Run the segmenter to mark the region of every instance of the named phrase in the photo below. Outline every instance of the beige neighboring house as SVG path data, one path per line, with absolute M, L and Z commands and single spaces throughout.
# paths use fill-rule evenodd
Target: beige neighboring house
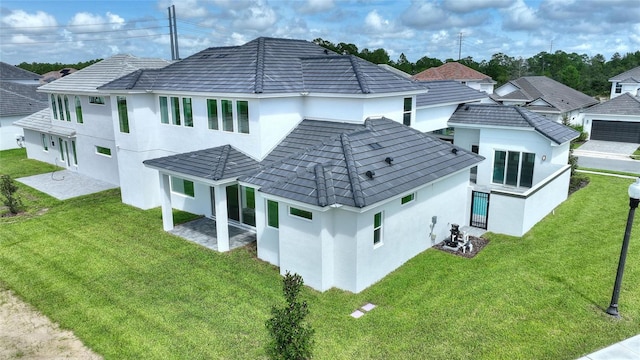
M 430 68 L 417 74 L 412 77 L 414 80 L 425 81 L 450 80 L 456 81 L 473 89 L 486 92 L 488 94 L 493 94 L 496 82 L 491 77 L 466 66 L 457 62 L 449 62 L 437 67 Z

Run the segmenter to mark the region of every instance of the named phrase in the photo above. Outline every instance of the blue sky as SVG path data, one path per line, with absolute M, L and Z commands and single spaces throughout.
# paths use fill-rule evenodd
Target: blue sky
M 260 36 L 279 37 L 310 40 L 321 38 L 336 43 L 354 43 L 360 50 L 384 48 L 395 61 L 402 52 L 412 63 L 424 56 L 442 59 L 458 59 L 460 33 L 462 33 L 461 57 L 471 56 L 476 61 L 489 60 L 494 53 L 527 58 L 540 52 L 561 50 L 591 56 L 602 53 L 608 60 L 615 52 L 622 53 L 640 51 L 640 0 L 323 0 L 191 0 L 29 1 L 1 0 L 0 5 L 0 60 L 12 64 L 23 62 L 53 62 L 72 63 L 126 53 L 141 57 L 170 58 L 167 7 L 175 2 L 180 54 L 183 58 L 208 47 L 238 45 Z

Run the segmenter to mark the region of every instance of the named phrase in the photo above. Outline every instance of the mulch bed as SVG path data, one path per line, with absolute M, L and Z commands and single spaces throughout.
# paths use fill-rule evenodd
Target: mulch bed
M 489 241 L 487 239 L 480 237 L 469 236 L 469 240 L 473 246 L 473 250 L 463 253 L 461 249 L 457 251 L 454 251 L 450 249 L 445 247 L 444 241 L 441 242 L 433 246 L 433 248 L 455 255 L 462 257 L 468 258 L 472 258 L 478 253 L 487 245 Z

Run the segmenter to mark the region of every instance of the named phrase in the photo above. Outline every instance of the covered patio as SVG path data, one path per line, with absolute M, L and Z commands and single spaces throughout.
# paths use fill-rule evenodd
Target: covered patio
M 168 232 L 213 250 L 219 251 L 217 237 L 216 221 L 207 217 L 203 217 L 176 226 Z M 255 232 L 243 229 L 233 226 L 228 226 L 229 242 L 229 250 L 244 246 L 256 241 L 256 236 Z

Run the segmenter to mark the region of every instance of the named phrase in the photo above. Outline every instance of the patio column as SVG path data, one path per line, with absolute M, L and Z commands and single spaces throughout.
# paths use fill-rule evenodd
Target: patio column
M 163 228 L 166 232 L 174 228 L 172 209 L 171 200 L 170 179 L 169 175 L 164 174 L 160 173 L 161 206 L 162 210 Z
M 219 186 L 214 186 L 216 223 L 216 232 L 218 251 L 223 252 L 229 251 L 229 242 L 228 219 L 226 186 L 223 185 Z

